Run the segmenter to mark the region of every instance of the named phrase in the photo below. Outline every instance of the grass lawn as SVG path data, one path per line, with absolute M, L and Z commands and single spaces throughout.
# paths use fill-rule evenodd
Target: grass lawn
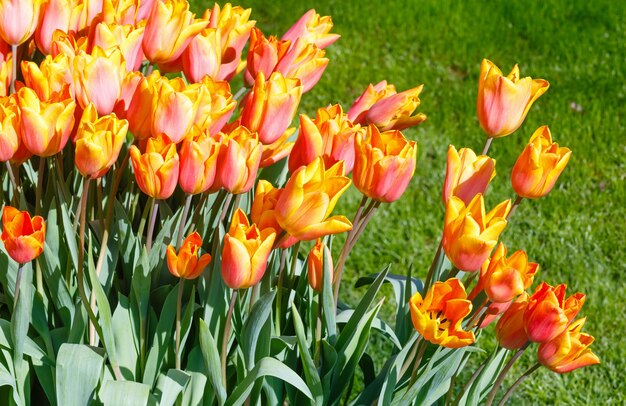
M 512 195 L 509 179 L 510 169 L 533 131 L 540 125 L 549 124 L 555 141 L 572 149 L 573 157 L 551 194 L 538 201 L 523 201 L 502 238 L 509 250 L 526 249 L 531 259 L 541 264 L 539 279 L 554 284 L 567 283 L 571 292 L 582 291 L 588 295 L 582 314 L 588 318 L 585 330 L 597 338 L 593 347 L 603 364 L 560 376 L 543 369 L 521 387 L 513 403 L 604 404 L 626 404 L 626 385 L 623 372 L 626 368 L 626 294 L 624 250 L 625 223 L 626 127 L 624 120 L 626 101 L 626 5 L 612 0 L 593 1 L 507 2 L 466 1 L 411 1 L 389 0 L 377 2 L 327 0 L 313 1 L 246 1 L 240 4 L 253 8 L 252 16 L 266 34 L 281 34 L 311 6 L 323 15 L 331 15 L 341 39 L 327 50 L 331 62 L 319 85 L 304 97 L 300 111 L 312 115 L 319 106 L 340 102 L 346 109 L 368 84 L 385 79 L 402 90 L 424 83 L 421 109 L 430 119 L 404 134 L 419 141 L 418 170 L 407 193 L 398 202 L 380 209 L 347 264 L 341 299 L 353 303 L 362 292 L 351 288 L 359 276 L 374 272 L 391 262 L 396 273 L 402 273 L 412 264 L 423 279 L 439 241 L 444 213 L 440 196 L 448 144 L 481 150 L 485 139 L 476 119 L 475 102 L 480 59 L 489 58 L 506 73 L 518 62 L 522 75 L 547 79 L 552 86 L 532 108 L 524 125 L 516 133 L 494 142 L 489 154 L 497 159 L 497 173 L 486 200 L 489 208 Z M 335 210 L 352 218 L 359 198 L 353 190 Z M 534 352 L 528 351 L 509 379 L 508 384 L 536 360 Z M 571 108 L 574 102 L 583 110 Z

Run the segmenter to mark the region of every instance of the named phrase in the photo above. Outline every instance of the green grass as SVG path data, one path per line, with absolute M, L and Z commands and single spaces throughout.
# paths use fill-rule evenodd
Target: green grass
M 389 262 L 399 274 L 412 262 L 420 277 L 424 277 L 440 237 L 443 213 L 440 195 L 448 144 L 480 150 L 485 140 L 475 116 L 476 81 L 482 57 L 490 58 L 506 73 L 517 62 L 523 75 L 547 79 L 552 86 L 533 107 L 524 125 L 515 134 L 495 141 L 489 154 L 497 159 L 497 173 L 487 198 L 488 208 L 512 195 L 508 174 L 531 133 L 541 124 L 548 124 L 556 141 L 573 149 L 573 157 L 551 194 L 543 199 L 523 202 L 502 238 L 510 250 L 525 249 L 531 258 L 542 265 L 539 278 L 552 284 L 567 283 L 571 292 L 582 291 L 588 295 L 582 314 L 588 318 L 585 330 L 597 338 L 593 346 L 603 364 L 560 376 L 543 369 L 519 389 L 515 403 L 576 404 L 625 404 L 626 390 L 623 372 L 626 368 L 626 304 L 626 285 L 622 277 L 626 270 L 624 258 L 626 149 L 625 140 L 626 71 L 623 64 L 626 53 L 626 6 L 614 1 L 489 2 L 483 1 L 411 1 L 389 0 L 377 2 L 327 0 L 313 1 L 268 1 L 245 1 L 242 5 L 253 8 L 252 16 L 266 34 L 281 34 L 311 6 L 324 15 L 331 15 L 341 39 L 327 50 L 331 62 L 320 84 L 304 97 L 300 111 L 313 115 L 317 107 L 340 102 L 346 109 L 367 85 L 385 79 L 401 90 L 424 83 L 421 110 L 430 118 L 416 129 L 406 131 L 407 136 L 419 141 L 418 169 L 410 188 L 399 202 L 386 206 L 376 215 L 348 262 L 341 298 L 354 303 L 362 292 L 350 288 L 359 276 L 378 271 Z M 335 211 L 351 217 L 359 200 L 355 190 L 347 195 Z M 535 354 L 529 350 L 510 377 L 514 378 L 535 361 Z M 570 108 L 572 101 L 582 106 L 582 113 Z

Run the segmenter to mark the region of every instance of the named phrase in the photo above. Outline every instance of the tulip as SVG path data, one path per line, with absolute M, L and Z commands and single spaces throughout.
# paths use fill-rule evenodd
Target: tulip
M 519 68 L 516 64 L 506 78 L 497 66 L 485 58 L 481 64 L 481 68 L 478 87 L 477 109 L 479 122 L 488 137 L 502 137 L 510 134 L 519 128 L 533 103 L 548 89 L 549 83 L 542 79 L 520 78 Z
M 287 129 L 296 113 L 302 93 L 302 87 L 297 79 L 287 78 L 275 71 L 266 82 L 264 73 L 259 73 L 252 89 L 248 95 L 241 116 L 241 124 L 254 132 L 258 132 L 260 141 L 264 144 L 271 144 L 280 138 Z
M 199 83 L 188 86 L 188 90 L 192 90 L 197 91 L 197 108 L 193 123 L 203 129 L 208 129 L 211 134 L 216 134 L 221 131 L 232 115 L 237 104 L 231 93 L 229 83 L 225 81 L 218 81 L 214 80 L 209 76 L 204 76 Z
M 486 260 L 496 244 L 500 234 L 504 229 L 507 223 L 506 217 L 512 207 L 509 199 L 498 205 L 486 215 L 483 197 L 479 192 L 467 206 L 462 200 L 454 196 L 449 200 L 446 210 L 442 243 L 443 250 L 454 266 L 463 271 L 470 272 L 477 271 Z
M 395 130 L 381 133 L 375 125 L 369 125 L 365 137 L 361 134 L 356 134 L 356 142 L 353 180 L 356 187 L 363 194 L 375 200 L 382 202 L 389 203 L 399 199 L 406 189 L 415 171 L 416 163 L 417 147 L 415 141 L 408 141 L 400 131 Z
M 107 24 L 132 25 L 140 25 L 139 21 L 136 17 L 138 10 L 145 1 L 143 0 L 103 0 L 102 13 L 102 20 Z
M 328 34 L 333 26 L 332 20 L 330 16 L 321 17 L 313 8 L 304 14 L 283 36 L 280 40 L 288 40 L 295 43 L 299 38 L 308 43 L 314 44 L 321 49 L 326 48 L 341 37 L 337 34 Z
M 121 52 L 118 47 L 107 53 L 96 45 L 91 55 L 84 52 L 79 52 L 73 60 L 73 68 L 74 88 L 76 95 L 76 99 L 82 108 L 86 108 L 91 103 L 93 103 L 99 115 L 104 115 L 110 114 L 113 110 L 117 101 L 121 95 L 121 90 L 122 82 L 126 72 L 125 63 Z
M 199 82 L 204 76 L 208 75 L 212 78 L 217 78 L 220 70 L 221 62 L 221 38 L 219 29 L 215 28 L 206 28 L 191 40 L 191 41 L 183 53 L 182 58 L 182 67 L 186 78 L 192 82 Z
M 313 240 L 325 235 L 341 233 L 352 229 L 352 223 L 343 216 L 335 216 L 328 218 L 340 197 L 350 185 L 350 179 L 344 176 L 345 170 L 344 163 L 340 161 L 327 170 L 322 159 L 318 157 L 311 164 L 299 168 L 291 176 L 276 203 L 275 212 L 276 218 L 281 228 L 290 235 L 300 240 Z
M 78 2 L 75 0 L 50 0 L 44 2 L 41 8 L 41 18 L 34 35 L 35 42 L 39 50 L 44 54 L 50 54 L 53 34 L 57 30 L 67 33 L 70 29 L 73 14 L 75 14 L 74 9 Z
M 69 87 L 70 94 L 74 94 L 73 87 L 72 66 L 70 58 L 67 54 L 62 53 L 54 57 L 49 55 L 43 60 L 39 66 L 35 63 L 30 61 L 22 61 L 21 65 L 25 86 L 33 89 L 41 100 L 49 100 L 62 91 L 65 86 Z
M 14 97 L 4 97 L 0 99 L 0 162 L 5 162 L 10 160 L 16 153 L 21 143 L 20 136 L 20 117 L 18 108 Z
M 528 294 L 524 291 L 510 306 L 503 314 L 497 322 L 495 330 L 496 338 L 500 346 L 507 349 L 512 350 L 520 349 L 527 344 L 529 340 L 524 327 L 524 314 L 528 305 Z
M 274 187 L 270 182 L 260 179 L 256 186 L 255 193 L 251 208 L 250 218 L 255 225 L 261 230 L 272 228 L 278 235 L 282 230 L 276 218 L 275 209 L 282 190 Z
M 80 51 L 88 52 L 88 38 L 83 36 L 77 37 L 71 33 L 66 33 L 58 30 L 53 33 L 50 47 L 52 56 L 55 57 L 62 53 L 70 57 L 70 62 Z
M 21 136 L 26 148 L 32 153 L 41 157 L 48 157 L 54 155 L 63 149 L 67 142 L 74 125 L 74 117 L 75 103 L 69 93 L 69 89 L 66 84 L 62 91 L 55 97 L 48 101 L 41 101 L 34 91 L 26 87 L 20 89 L 17 96 L 21 117 Z
M 565 147 L 559 147 L 557 143 L 553 143 L 550 131 L 547 126 L 542 126 L 535 131 L 526 147 L 514 165 L 511 176 L 512 185 L 514 190 L 519 196 L 532 199 L 541 197 L 547 195 L 552 189 L 558 178 L 566 166 L 571 156 L 571 151 Z
M 0 51 L 0 97 L 4 97 L 9 95 L 10 91 L 10 86 L 12 79 L 12 53 L 9 52 L 5 54 Z
M 367 124 L 366 119 L 369 109 L 373 106 L 380 100 L 386 97 L 396 94 L 395 85 L 389 84 L 384 80 L 375 85 L 370 84 L 362 94 L 355 101 L 347 113 L 350 120 L 357 124 L 361 124 L 362 125 Z
M 140 0 L 139 3 L 138 10 L 137 8 L 136 22 L 144 21 L 148 19 L 151 12 L 153 8 L 155 0 Z
M 218 160 L 215 182 L 209 191 L 215 191 L 222 188 L 233 194 L 239 194 L 244 193 L 250 190 L 254 184 L 260 163 L 262 146 L 259 142 L 257 134 L 251 132 L 243 126 L 240 126 L 227 133 L 220 133 L 219 135 L 221 142 Z
M 270 144 L 263 145 L 262 157 L 261 159 L 260 168 L 264 168 L 270 166 L 279 161 L 289 156 L 294 146 L 294 142 L 288 140 L 294 133 L 296 129 L 295 126 L 287 129 L 279 139 Z
M 306 166 L 318 156 L 322 156 L 327 167 L 334 165 L 337 161 L 344 160 L 347 174 L 352 171 L 354 164 L 354 141 L 356 134 L 365 132 L 360 125 L 352 123 L 343 112 L 339 104 L 325 108 L 318 109 L 316 118 L 312 120 L 307 115 L 300 115 L 300 130 L 292 152 L 289 156 L 289 169 L 292 173 L 300 166 Z
M 449 348 L 462 348 L 475 342 L 474 332 L 463 330 L 461 324 L 464 318 L 471 312 L 472 304 L 467 298 L 465 288 L 459 279 L 453 278 L 444 282 L 438 281 L 430 288 L 424 297 L 418 292 L 413 295 L 409 301 L 411 317 L 414 327 L 421 336 L 431 343 Z
M 223 249 L 221 269 L 223 279 L 226 285 L 232 289 L 244 289 L 256 285 L 261 279 L 265 272 L 269 255 L 272 249 L 276 233 L 271 229 L 259 230 L 255 224 L 250 224 L 244 212 L 239 207 L 234 213 L 229 232 L 225 235 Z
M 496 160 L 484 155 L 477 156 L 470 148 L 462 148 L 458 152 L 454 146 L 450 145 L 448 151 L 446 174 L 443 190 L 443 202 L 445 206 L 452 196 L 459 197 L 467 206 L 471 201 L 477 193 L 484 194 L 490 182 L 496 176 L 495 167 Z
M 260 73 L 265 77 L 269 77 L 275 69 L 279 61 L 287 52 L 291 45 L 291 41 L 281 41 L 272 35 L 267 39 L 258 28 L 254 27 L 251 31 L 250 36 L 249 50 L 248 50 L 246 71 L 244 77 L 244 81 L 246 85 L 252 86 Z
M 5 206 L 2 213 L 2 233 L 0 237 L 4 245 L 7 252 L 12 259 L 21 264 L 29 262 L 36 258 L 43 252 L 46 229 L 46 224 L 41 216 L 35 216 L 31 218 L 30 214 L 26 211 L 22 211 L 10 206 Z
M 3 0 L 0 4 L 0 37 L 8 44 L 14 46 L 20 45 L 28 40 L 34 33 L 38 23 L 41 6 L 43 2 L 42 0 Z
M 367 123 L 376 125 L 381 131 L 396 130 L 402 130 L 419 124 L 426 119 L 426 115 L 419 113 L 413 116 L 410 116 L 420 104 L 419 95 L 423 89 L 423 85 L 398 93 L 386 96 L 377 101 L 368 111 L 365 119 Z
M 202 240 L 199 234 L 195 231 L 185 238 L 177 254 L 175 249 L 172 245 L 168 245 L 166 252 L 166 257 L 168 268 L 171 274 L 176 277 L 191 280 L 195 279 L 200 276 L 211 260 L 210 254 L 204 254 L 199 257 L 199 251 L 202 244 Z
M 113 48 L 117 46 L 120 50 L 126 64 L 126 70 L 129 72 L 139 70 L 144 59 L 143 51 L 141 46 L 145 28 L 143 25 L 136 28 L 132 25 L 124 25 L 100 23 L 95 28 L 93 45 L 99 47 L 108 52 Z
M 305 93 L 312 89 L 315 85 L 319 81 L 329 62 L 329 59 L 324 57 L 325 51 L 310 43 L 302 39 L 298 39 L 289 49 L 278 62 L 274 70 L 281 73 L 287 78 L 291 78 L 300 79 L 302 86 L 302 92 Z
M 115 114 L 106 115 L 99 118 L 94 105 L 90 104 L 84 112 L 77 130 L 75 141 L 76 146 L 75 157 L 75 163 L 78 170 L 83 176 L 93 179 L 99 178 L 108 172 L 112 165 L 116 162 L 125 139 L 128 128 L 128 122 L 125 120 L 119 120 Z
M 179 171 L 179 157 L 176 151 L 176 146 L 166 135 L 162 134 L 158 137 L 148 139 L 145 151 L 143 155 L 135 145 L 130 146 L 130 155 L 134 170 L 137 183 L 142 192 L 151 197 L 157 199 L 168 199 L 173 193 L 177 183 Z
M 185 0 L 155 0 L 146 24 L 144 36 L 142 43 L 143 50 L 148 60 L 157 64 L 171 63 L 177 60 L 194 37 L 208 25 L 208 21 L 201 19 L 195 19 L 195 15 L 189 11 L 189 3 Z
M 493 322 L 496 318 L 507 310 L 512 305 L 513 301 L 501 303 L 489 303 L 486 307 L 485 313 L 483 317 L 481 317 L 482 322 L 480 323 L 479 328 L 484 328 Z M 469 298 L 471 301 L 471 294 Z
M 312 289 L 318 293 L 322 293 L 323 283 L 323 274 L 324 262 L 327 257 L 324 254 L 327 249 L 325 245 L 319 237 L 308 255 L 307 268 L 307 279 Z M 333 266 L 332 261 L 328 264 L 331 277 L 333 276 Z
M 119 117 L 125 119 L 130 119 L 128 116 L 128 112 L 138 87 L 144 77 L 141 72 L 135 71 L 126 73 L 122 82 L 120 98 L 118 100 L 114 108 L 114 113 Z
M 132 94 L 127 108 L 126 117 L 129 122 L 129 129 L 135 138 L 141 140 L 152 136 L 153 120 L 153 105 L 156 92 L 155 88 L 162 78 L 158 70 L 156 70 L 146 77 L 141 77 L 129 74 L 126 78 L 131 80 L 123 82 L 123 93 Z M 175 114 L 172 114 L 167 117 L 172 120 L 178 121 Z M 190 120 L 186 115 L 184 120 Z M 133 87 L 136 90 L 132 91 Z
M 531 341 L 541 343 L 549 341 L 553 339 L 562 333 L 576 316 L 582 307 L 585 301 L 585 295 L 581 293 L 576 293 L 565 300 L 566 284 L 561 284 L 553 287 L 544 282 L 542 282 L 530 297 L 527 309 L 524 314 L 524 323 L 527 335 Z
M 69 31 L 79 32 L 88 31 L 96 19 L 103 10 L 103 0 L 78 0 L 77 9 L 73 12 L 72 23 Z
M 193 124 L 198 109 L 199 99 L 199 93 L 196 87 L 189 86 L 189 88 L 181 78 L 168 79 L 165 77 L 160 77 L 154 83 L 153 92 L 153 102 L 151 112 L 151 122 L 152 126 L 151 131 L 152 136 L 163 133 L 167 135 L 175 144 L 179 143 L 189 132 Z
M 216 172 L 217 158 L 220 150 L 219 146 L 207 131 L 202 131 L 197 127 L 194 126 L 190 135 L 183 140 L 182 146 L 179 154 L 180 160 L 179 185 L 184 192 L 193 195 L 207 191 L 212 185 L 214 181 Z
M 583 318 L 574 322 L 562 333 L 552 340 L 539 345 L 537 354 L 539 362 L 551 370 L 561 374 L 569 372 L 579 368 L 600 363 L 599 359 L 589 348 L 595 339 L 591 335 L 581 332 L 583 326 L 587 318 Z

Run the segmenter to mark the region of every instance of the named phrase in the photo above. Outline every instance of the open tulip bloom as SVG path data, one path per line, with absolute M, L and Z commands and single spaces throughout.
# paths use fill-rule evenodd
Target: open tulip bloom
M 309 10 L 281 35 L 269 35 L 257 26 L 252 10 L 231 4 L 213 5 L 196 17 L 187 0 L 0 0 L 0 143 L 2 219 L 0 265 L 2 343 L 0 404 L 114 405 L 129 404 L 193 405 L 292 404 L 339 405 L 343 399 L 359 404 L 492 404 L 513 364 L 524 355 L 537 361 L 501 399 L 506 400 L 514 388 L 540 366 L 561 374 L 601 362 L 592 351 L 593 336 L 582 332 L 584 293 L 566 296 L 566 285 L 539 282 L 539 267 L 521 248 L 509 255 L 501 237 L 519 218 L 512 214 L 523 199 L 538 199 L 553 190 L 572 153 L 554 142 L 548 126 L 537 128 L 512 168 L 498 167 L 513 187 L 506 198 L 489 194 L 496 181 L 495 158 L 487 155 L 490 139 L 515 132 L 549 84 L 544 80 L 521 77 L 517 64 L 506 77 L 490 60 L 482 61 L 477 94 L 478 120 L 489 141 L 482 155 L 467 147 L 448 146 L 447 161 L 435 169 L 446 176 L 440 189 L 444 206 L 439 212 L 406 214 L 432 217 L 440 224 L 441 242 L 430 267 L 389 267 L 367 276 L 349 256 L 363 234 L 382 242 L 388 238 L 367 225 L 374 216 L 387 216 L 390 205 L 420 187 L 412 176 L 438 177 L 418 167 L 414 127 L 425 121 L 432 95 L 419 81 L 401 92 L 385 80 L 368 85 L 352 105 L 321 104 L 314 115 L 299 110 L 301 100 L 325 74 L 337 39 L 331 18 Z M 393 285 L 395 317 L 381 317 L 381 286 Z M 352 288 L 341 275 L 359 275 L 357 286 L 368 286 L 350 301 L 344 294 Z M 499 345 L 486 355 L 483 335 L 494 335 Z M 356 208 L 340 202 L 356 194 L 361 201 Z M 407 252 L 415 252 L 414 241 L 406 241 Z M 408 217 L 394 227 L 409 227 Z

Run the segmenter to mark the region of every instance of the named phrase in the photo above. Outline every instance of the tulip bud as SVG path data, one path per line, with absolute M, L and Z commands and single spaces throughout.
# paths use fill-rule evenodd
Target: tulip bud
M 176 145 L 188 134 L 194 122 L 198 107 L 199 101 L 199 93 L 193 86 L 187 86 L 181 78 L 168 79 L 165 77 L 161 77 L 154 81 L 152 111 L 151 109 L 152 136 L 163 133 L 167 135 Z M 151 107 L 144 107 L 147 109 Z
M 0 36 L 4 41 L 10 45 L 20 45 L 28 40 L 34 33 L 38 23 L 41 6 L 43 2 L 42 0 L 5 0 L 0 3 Z
M 509 75 L 505 77 L 497 66 L 485 58 L 481 64 L 480 75 L 478 85 L 477 109 L 479 122 L 488 137 L 502 137 L 510 134 L 519 128 L 533 103 L 548 89 L 549 83 L 542 79 L 520 78 L 519 69 L 516 64 Z
M 18 263 L 23 264 L 31 261 L 38 257 L 43 251 L 46 230 L 46 226 L 45 222 L 41 216 L 35 216 L 31 218 L 30 214 L 26 211 L 22 211 L 10 206 L 5 206 L 2 215 L 2 230 L 1 239 L 9 256 Z
M 251 133 L 246 127 L 240 126 L 227 133 L 222 133 L 218 134 L 221 144 L 218 158 L 217 171 L 214 186 L 209 190 L 214 191 L 224 188 L 229 192 L 235 194 L 239 194 L 244 193 L 250 190 L 254 184 L 260 163 L 262 146 L 258 141 L 258 137 L 256 133 Z
M 380 100 L 386 97 L 396 94 L 395 85 L 389 84 L 384 80 L 375 85 L 370 84 L 362 94 L 355 101 L 348 112 L 348 118 L 356 124 L 357 123 L 363 125 L 367 124 L 366 119 L 368 113 L 371 107 L 375 105 Z
M 155 102 L 156 92 L 155 88 L 157 83 L 161 81 L 161 76 L 158 70 L 156 70 L 146 77 L 136 78 L 133 81 L 133 76 L 126 75 L 132 80 L 123 82 L 129 89 L 129 93 L 133 88 L 135 89 L 128 105 L 126 114 L 126 118 L 129 122 L 129 129 L 135 138 L 141 140 L 152 136 L 153 118 L 153 105 Z M 171 114 L 168 118 L 176 120 L 175 114 Z M 138 83 L 134 82 L 138 79 Z
M 52 35 L 57 30 L 68 33 L 72 16 L 72 0 L 49 0 L 41 6 L 41 18 L 34 35 L 35 42 L 40 51 L 44 54 L 51 54 L 51 49 Z
M 209 76 L 204 76 L 198 83 L 188 86 L 188 90 L 194 90 L 198 92 L 197 100 L 197 110 L 193 123 L 203 129 L 208 129 L 211 134 L 216 134 L 221 131 L 232 115 L 238 102 L 232 96 L 229 83 L 225 81 L 218 81 L 214 80 Z
M 357 133 L 356 138 L 355 158 L 353 176 L 353 180 L 357 189 L 366 196 L 378 201 L 388 203 L 398 200 L 405 191 L 415 171 L 416 163 L 417 147 L 415 141 L 408 141 L 400 131 L 389 131 L 381 133 L 375 125 L 369 125 L 365 136 Z
M 93 45 L 99 47 L 108 52 L 113 48 L 117 46 L 120 50 L 126 65 L 127 72 L 139 70 L 144 59 L 143 51 L 141 46 L 145 28 L 143 25 L 136 28 L 132 25 L 120 25 L 112 23 L 108 24 L 104 23 L 99 23 L 95 28 Z
M 551 191 L 557 180 L 567 164 L 571 155 L 571 151 L 565 147 L 559 147 L 557 143 L 553 143 L 550 131 L 547 126 L 542 126 L 535 131 L 526 147 L 514 165 L 511 176 L 512 185 L 514 190 L 519 196 L 527 198 L 537 198 L 545 196 Z
M 244 212 L 239 207 L 234 214 L 230 228 L 224 239 L 221 270 L 223 279 L 226 285 L 232 289 L 245 289 L 255 285 L 261 280 L 266 269 L 268 258 L 273 246 L 276 233 L 270 228 L 260 231 L 255 224 L 250 224 Z
M 382 98 L 369 108 L 365 119 L 367 123 L 376 125 L 381 131 L 396 130 L 402 130 L 417 125 L 426 120 L 426 115 L 419 113 L 413 116 L 410 116 L 420 104 L 419 95 L 423 89 L 423 85 L 419 86 L 400 93 L 396 93 Z
M 200 131 L 199 127 L 194 126 L 189 136 L 184 139 L 182 145 L 179 155 L 180 159 L 179 185 L 184 192 L 193 195 L 207 191 L 212 185 L 215 179 L 217 160 L 220 148 L 218 143 L 211 137 L 207 131 Z
M 470 203 L 474 196 L 479 193 L 484 194 L 490 182 L 496 176 L 495 167 L 495 160 L 485 155 L 477 156 L 470 148 L 461 148 L 458 153 L 454 146 L 450 145 L 448 151 L 448 155 L 445 181 L 443 189 L 443 202 L 445 206 L 453 195 L 460 198 L 466 205 Z
M 199 82 L 204 76 L 208 75 L 212 78 L 217 78 L 220 70 L 221 62 L 221 38 L 219 29 L 213 28 L 206 28 L 191 40 L 191 41 L 183 53 L 182 58 L 183 71 L 186 77 L 192 82 Z
M 538 348 L 537 356 L 540 363 L 553 371 L 561 374 L 569 372 L 579 368 L 600 363 L 599 359 L 589 348 L 595 339 L 592 336 L 581 332 L 583 326 L 587 318 L 583 318 L 574 322 L 562 333 L 550 341 L 540 344 Z
M 251 30 L 246 70 L 244 77 L 245 85 L 252 86 L 260 73 L 265 77 L 269 77 L 275 69 L 279 61 L 286 53 L 289 49 L 291 45 L 291 41 L 282 41 L 273 36 L 266 38 L 258 28 L 255 27 Z
M 0 162 L 5 162 L 10 160 L 18 150 L 21 143 L 20 136 L 20 117 L 18 108 L 14 97 L 4 97 L 0 99 Z
M 138 11 L 138 9 L 146 0 L 103 0 L 102 21 L 108 24 L 131 25 L 139 25 L 139 21 L 135 17 Z
M 524 291 L 518 298 L 503 314 L 497 322 L 495 332 L 497 340 L 501 347 L 511 350 L 521 349 L 529 340 L 524 327 L 524 314 L 528 305 L 528 294 Z
M 89 103 L 93 103 L 99 115 L 104 115 L 110 114 L 113 110 L 117 101 L 121 95 L 121 88 L 123 79 L 126 73 L 125 63 L 121 52 L 119 48 L 115 48 L 107 54 L 101 48 L 96 46 L 91 55 L 84 52 L 77 54 L 73 61 L 73 74 L 76 97 L 76 99 L 82 108 L 86 108 Z
M 330 16 L 321 17 L 313 8 L 304 14 L 283 36 L 280 40 L 288 40 L 295 43 L 299 38 L 308 43 L 314 44 L 321 49 L 326 48 L 339 39 L 340 35 L 336 34 L 328 34 L 333 26 L 332 20 Z
M 149 138 L 147 142 L 145 151 L 143 155 L 135 145 L 130 146 L 130 155 L 134 170 L 137 183 L 142 192 L 151 197 L 157 199 L 168 199 L 173 193 L 177 183 L 179 172 L 179 157 L 176 151 L 176 146 L 164 133 L 158 137 L 154 138 Z
M 322 292 L 323 285 L 324 263 L 325 259 L 330 258 L 330 256 L 326 257 L 325 254 L 326 246 L 319 237 L 308 256 L 307 267 L 307 276 L 309 284 L 313 290 L 315 290 L 318 294 Z M 334 278 L 332 260 L 328 265 L 330 272 L 331 278 Z
M 202 240 L 199 234 L 195 231 L 185 238 L 177 254 L 175 249 L 172 245 L 168 245 L 166 252 L 166 257 L 168 268 L 171 274 L 176 277 L 191 280 L 195 279 L 200 276 L 205 268 L 211 260 L 210 254 L 204 254 L 198 257 L 200 248 L 202 245 Z
M 287 78 L 299 79 L 302 85 L 302 93 L 306 93 L 314 87 L 320 79 L 329 62 L 329 58 L 325 58 L 325 51 L 310 43 L 302 39 L 298 39 L 280 59 L 274 69 L 276 72 L 280 72 Z
M 260 179 L 256 186 L 255 193 L 251 208 L 250 218 L 255 225 L 261 230 L 272 228 L 278 235 L 282 230 L 276 218 L 275 210 L 278 199 L 283 189 L 276 189 L 270 182 Z
M 73 94 L 73 88 L 72 67 L 70 57 L 66 54 L 61 53 L 55 57 L 48 55 L 41 63 L 39 67 L 35 62 L 27 61 L 22 61 L 21 65 L 25 86 L 33 89 L 41 100 L 49 100 L 57 94 L 62 91 L 64 87 L 69 87 L 70 94 Z

